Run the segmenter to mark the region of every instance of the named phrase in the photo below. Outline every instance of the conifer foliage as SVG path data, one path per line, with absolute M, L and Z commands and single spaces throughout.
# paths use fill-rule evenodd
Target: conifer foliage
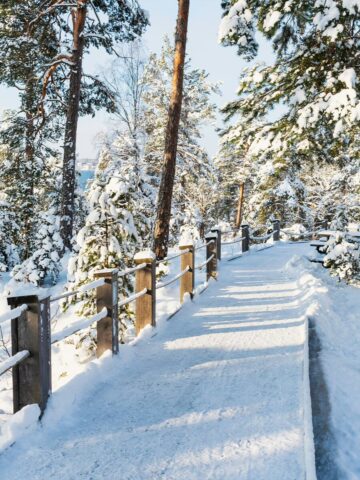
M 260 205 L 259 216 L 263 218 L 271 212 L 276 216 L 283 214 L 284 221 L 290 223 L 312 223 L 316 215 L 307 196 L 306 184 L 311 185 L 311 179 L 306 175 L 310 171 L 318 177 L 324 175 L 329 164 L 341 168 L 359 161 L 355 146 L 358 138 L 359 86 L 358 80 L 360 72 L 356 59 L 359 45 L 360 11 L 356 3 L 339 0 L 295 1 L 223 0 L 224 15 L 220 27 L 219 39 L 225 45 L 237 45 L 239 54 L 248 59 L 254 59 L 258 49 L 256 32 L 260 32 L 272 43 L 277 58 L 272 65 L 256 65 L 245 69 L 241 76 L 238 99 L 228 104 L 224 110 L 227 119 L 233 123 L 229 129 L 233 143 L 247 146 L 248 161 L 259 167 L 253 198 L 253 204 Z M 270 120 L 269 113 L 281 105 L 283 112 L 276 121 Z M 343 223 L 347 223 L 353 219 L 355 212 L 348 209 L 349 216 Z M 357 187 L 349 185 L 354 195 Z M 327 217 L 331 212 L 324 212 Z
M 89 213 L 86 218 L 84 226 L 77 235 L 77 244 L 69 266 L 70 289 L 76 289 L 89 281 L 94 272 L 104 268 L 115 268 L 122 270 L 131 266 L 136 252 L 143 247 L 150 237 L 151 225 L 148 212 L 153 211 L 153 202 L 152 189 L 146 184 L 147 177 L 138 161 L 138 153 L 132 137 L 122 134 L 108 147 L 103 149 L 94 179 L 87 194 Z M 120 279 L 119 293 L 121 297 L 131 295 L 133 288 L 133 281 L 131 277 L 126 276 Z M 79 313 L 86 314 L 94 313 L 94 299 L 91 295 L 86 297 Z M 123 333 L 126 329 L 126 318 L 132 316 L 132 309 L 128 306 L 127 313 L 123 319 Z

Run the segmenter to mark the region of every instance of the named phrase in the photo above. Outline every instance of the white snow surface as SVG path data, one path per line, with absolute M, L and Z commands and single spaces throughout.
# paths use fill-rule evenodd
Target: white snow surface
M 306 351 L 308 299 L 303 287 L 298 281 L 297 269 L 287 267 L 294 253 L 301 253 L 308 247 L 284 244 L 248 255 L 232 262 L 223 261 L 218 282 L 212 282 L 204 294 L 187 303 L 179 313 L 168 322 L 162 322 L 156 330 L 148 328 L 133 342 L 121 348 L 120 356 L 113 358 L 108 354 L 88 364 L 80 374 L 54 392 L 41 424 L 0 455 L 0 471 L 7 480 L 58 478 L 63 480 L 90 479 L 153 480 L 163 478 L 169 480 L 240 480 L 283 480 L 314 479 L 313 454 Z

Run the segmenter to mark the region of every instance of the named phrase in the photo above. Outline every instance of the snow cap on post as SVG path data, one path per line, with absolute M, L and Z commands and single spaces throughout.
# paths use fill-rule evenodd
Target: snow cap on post
M 148 263 L 152 263 L 156 258 L 154 253 L 150 250 L 146 250 L 139 252 L 134 256 L 134 260 L 136 264 Z

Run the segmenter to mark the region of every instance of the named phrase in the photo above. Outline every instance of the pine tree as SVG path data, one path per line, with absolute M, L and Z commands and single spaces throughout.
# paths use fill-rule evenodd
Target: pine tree
M 61 72 L 69 87 L 65 98 L 66 110 L 64 145 L 62 195 L 61 233 L 66 248 L 72 248 L 76 175 L 76 144 L 78 119 L 80 115 L 88 114 L 94 115 L 99 108 L 104 108 L 110 112 L 114 111 L 115 105 L 112 94 L 104 83 L 96 76 L 89 75 L 83 72 L 83 59 L 94 48 L 101 48 L 110 55 L 114 53 L 117 44 L 124 42 L 131 42 L 140 36 L 149 22 L 145 13 L 140 7 L 137 0 L 122 2 L 114 2 L 110 0 L 77 0 L 72 3 L 64 3 L 59 6 L 57 2 L 41 2 L 37 12 L 38 18 L 46 18 L 50 15 L 56 15 L 62 40 L 57 53 L 53 58 L 47 71 L 44 76 L 43 87 L 43 96 L 47 96 L 47 91 L 57 85 L 56 76 Z M 71 22 L 63 21 L 68 16 Z
M 228 117 L 239 115 L 239 121 L 234 128 L 237 132 L 237 141 L 247 143 L 252 156 L 255 162 L 272 164 L 268 171 L 273 172 L 263 186 L 270 194 L 271 205 L 275 208 L 276 198 L 271 199 L 272 191 L 285 191 L 281 187 L 285 179 L 295 197 L 302 211 L 294 212 L 299 220 L 310 222 L 304 188 L 300 186 L 306 178 L 304 174 L 307 169 L 319 176 L 327 163 L 340 166 L 353 161 L 358 128 L 356 124 L 359 89 L 357 81 L 358 67 L 355 61 L 357 46 L 357 32 L 360 18 L 358 9 L 343 1 L 324 2 L 310 2 L 306 1 L 284 2 L 249 0 L 245 1 L 223 1 L 224 15 L 220 31 L 220 41 L 226 45 L 237 45 L 240 54 L 249 59 L 253 59 L 257 52 L 256 31 L 262 32 L 272 43 L 276 52 L 275 64 L 269 66 L 257 65 L 244 71 L 241 78 L 238 100 L 229 104 L 225 110 Z M 270 122 L 268 113 L 281 104 L 287 108 L 278 120 Z M 285 207 L 291 197 L 282 199 Z M 260 119 L 262 126 L 257 127 Z M 275 189 L 274 179 L 278 184 Z
M 170 98 L 167 118 L 164 148 L 163 164 L 157 202 L 156 218 L 154 232 L 154 250 L 157 258 L 162 259 L 166 257 L 168 249 L 172 202 L 175 178 L 179 131 L 180 120 L 183 100 L 185 56 L 186 55 L 187 35 L 189 16 L 190 0 L 178 0 L 178 12 L 175 36 L 175 44 Z
M 5 113 L 1 122 L 0 135 L 1 152 L 0 159 L 0 166 L 2 190 L 6 195 L 19 229 L 20 258 L 27 258 L 33 252 L 33 239 L 36 229 L 36 218 L 38 209 L 37 186 L 47 158 L 54 153 L 52 147 L 59 137 L 58 125 L 62 111 L 58 104 L 55 108 L 54 100 L 56 95 L 53 89 L 49 89 L 49 105 L 47 118 L 43 117 L 40 103 L 42 84 L 42 76 L 58 48 L 58 39 L 52 17 L 48 16 L 35 21 L 37 7 L 40 2 L 5 0 L 0 5 L 0 49 L 2 53 L 0 60 L 0 83 L 18 89 L 19 109 Z

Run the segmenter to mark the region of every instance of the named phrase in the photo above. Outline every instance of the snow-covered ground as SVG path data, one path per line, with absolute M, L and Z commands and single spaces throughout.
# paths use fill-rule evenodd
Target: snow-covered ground
M 360 394 L 358 328 L 360 300 L 359 289 L 340 284 L 321 267 L 305 260 L 312 250 L 307 244 L 279 244 L 273 248 L 250 254 L 232 262 L 222 262 L 219 280 L 167 322 L 165 318 L 177 305 L 177 288 L 163 291 L 160 301 L 168 304 L 159 310 L 159 326 L 156 330 L 146 329 L 138 339 L 122 347 L 118 359 L 106 354 L 102 359 L 84 363 L 78 372 L 72 372 L 66 383 L 58 384 L 41 424 L 34 427 L 35 410 L 30 408 L 3 429 L 8 436 L 27 425 L 28 432 L 0 456 L 0 470 L 6 479 L 104 479 L 141 480 L 166 479 L 227 480 L 250 479 L 293 480 L 315 478 L 308 371 L 307 334 L 308 319 L 314 324 L 321 344 L 320 359 L 325 375 L 331 409 L 328 424 L 333 442 L 329 447 L 337 473 L 333 478 L 354 480 L 360 477 L 357 451 L 360 444 Z M 175 264 L 171 273 L 176 274 L 178 268 Z
M 85 371 L 87 367 L 87 363 L 95 358 L 94 352 L 90 351 L 87 342 L 80 342 L 89 331 L 88 328 L 52 346 L 52 381 L 53 391 L 56 391 L 71 381 L 73 377 Z M 157 292 L 157 322 L 160 324 L 180 308 L 180 298 L 179 281 Z M 0 437 L 7 422 L 12 416 L 12 376 L 10 370 L 4 375 L 0 377 Z M 51 303 L 52 336 L 69 329 L 80 319 L 75 313 L 76 307 L 72 307 L 64 313 L 58 302 Z M 0 315 L 6 313 L 9 309 L 6 299 L 7 294 L 14 288 L 14 283 L 11 279 L 9 274 L 2 274 L 0 281 Z M 1 342 L 0 334 L 0 363 L 6 360 L 11 352 L 10 329 L 10 321 L 0 324 L 4 342 Z M 67 265 L 68 257 L 63 260 L 63 267 L 57 285 L 46 290 L 48 295 L 59 296 L 64 290 L 67 279 Z M 180 273 L 180 258 L 166 264 L 165 270 L 169 278 Z M 196 271 L 196 290 L 201 291 L 206 285 L 206 270 Z M 200 264 L 205 261 L 206 249 L 200 249 L 197 254 L 196 263 Z M 127 342 L 134 339 L 134 330 L 129 328 Z M 170 250 L 169 256 L 173 255 L 176 251 Z M 231 253 L 234 249 L 226 249 Z M 132 275 L 134 281 L 136 276 Z
M 77 478 L 166 479 L 304 479 L 306 466 L 312 468 L 311 433 L 309 426 L 308 378 L 304 358 L 306 347 L 306 305 L 303 300 L 304 293 L 296 282 L 297 272 L 289 273 L 285 267 L 295 251 L 293 245 L 276 247 L 222 265 L 220 279 L 192 304 L 188 303 L 171 321 L 163 323 L 156 331 L 147 330 L 138 340 L 122 349 L 118 358 L 105 357 L 87 365 L 85 371 L 55 392 L 40 426 L 15 444 L 0 457 L 0 468 L 7 479 Z
M 329 276 L 328 270 L 323 268 L 318 264 L 311 264 L 303 258 L 294 258 L 289 269 L 297 272 L 300 285 L 305 288 L 309 297 L 309 314 L 311 322 L 314 326 L 318 339 L 317 347 L 319 351 L 320 367 L 324 374 L 325 390 L 319 385 L 317 394 L 323 396 L 320 400 L 324 408 L 328 404 L 329 412 L 321 412 L 322 421 L 328 417 L 328 424 L 322 426 L 323 430 L 320 434 L 319 442 L 325 441 L 326 445 L 319 445 L 319 450 L 325 454 L 326 459 L 318 459 L 320 469 L 317 480 L 358 480 L 360 476 L 360 461 L 358 452 L 360 447 L 360 295 L 360 288 L 352 287 Z M 332 462 L 330 474 L 327 462 Z

